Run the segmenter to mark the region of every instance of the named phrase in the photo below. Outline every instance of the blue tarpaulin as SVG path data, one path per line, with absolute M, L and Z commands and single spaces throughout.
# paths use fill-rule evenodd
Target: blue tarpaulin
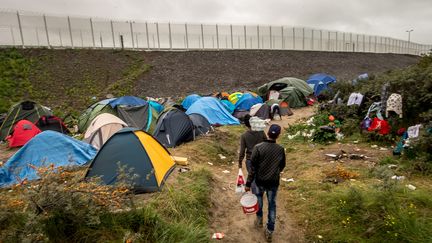
M 123 97 L 116 98 L 110 101 L 109 102 L 108 104 L 113 108 L 120 105 L 129 106 L 142 106 L 147 104 L 148 103 L 144 100 L 138 97 L 132 96 L 121 96 Z
M 318 73 L 318 74 L 311 75 L 307 81 L 307 82 L 314 90 L 314 92 L 315 96 L 319 95 L 321 92 L 328 89 L 328 85 L 331 83 L 336 82 L 336 78 L 333 76 L 326 74 L 322 73 Z
M 202 97 L 196 94 L 192 94 L 188 96 L 183 100 L 182 104 L 183 108 L 187 110 L 194 102 L 201 98 Z
M 33 180 L 38 178 L 37 172 L 29 164 L 36 167 L 44 167 L 54 164 L 55 167 L 64 166 L 80 166 L 93 159 L 97 152 L 95 148 L 88 144 L 80 141 L 58 132 L 52 131 L 44 131 L 36 136 L 11 157 L 0 170 L 0 187 L 9 186 L 18 183 L 24 179 Z
M 236 125 L 240 124 L 238 119 L 234 117 L 229 113 L 221 102 L 217 98 L 213 97 L 203 97 L 195 102 L 186 112 L 187 115 L 194 114 L 199 114 L 205 117 L 211 125 L 217 124 L 224 125 Z
M 241 96 L 241 98 L 236 102 L 235 106 L 235 110 L 238 111 L 249 111 L 252 106 L 256 104 L 263 103 L 263 101 L 261 97 L 259 96 L 255 96 L 249 93 L 246 93 Z
M 233 114 L 235 110 L 235 105 L 233 104 L 228 100 L 220 100 L 221 102 L 230 114 Z

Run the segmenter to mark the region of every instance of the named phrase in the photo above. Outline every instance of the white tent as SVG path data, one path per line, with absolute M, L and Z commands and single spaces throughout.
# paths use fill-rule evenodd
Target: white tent
M 84 141 L 92 145 L 98 149 L 114 134 L 118 131 L 122 129 L 123 127 L 127 127 L 127 124 L 119 118 L 111 114 L 107 113 L 102 113 L 93 119 L 86 131 L 84 137 Z

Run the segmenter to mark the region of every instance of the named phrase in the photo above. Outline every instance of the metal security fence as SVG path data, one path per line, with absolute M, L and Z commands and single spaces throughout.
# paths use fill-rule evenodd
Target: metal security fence
M 0 46 L 7 46 L 65 48 L 120 48 L 150 50 L 194 50 L 199 49 L 208 50 L 245 49 L 304 50 L 313 51 L 392 53 L 418 55 L 431 52 L 432 45 L 425 45 L 388 37 L 306 28 L 282 26 L 246 25 L 227 25 L 160 23 L 104 20 L 89 18 L 65 17 L 2 11 L 0 15 Z

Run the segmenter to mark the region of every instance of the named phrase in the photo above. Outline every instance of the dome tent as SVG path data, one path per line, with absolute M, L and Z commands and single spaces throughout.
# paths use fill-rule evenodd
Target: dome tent
M 316 73 L 318 74 L 311 75 L 307 81 L 307 82 L 311 87 L 314 91 L 315 96 L 317 96 L 322 92 L 328 89 L 328 85 L 332 83 L 336 82 L 336 78 L 333 76 L 327 74 L 321 73 Z
M 118 131 L 127 126 L 127 124 L 119 118 L 111 114 L 107 113 L 103 113 L 94 118 L 90 125 L 87 129 L 84 136 L 84 141 L 92 145 L 98 149 L 114 134 Z
M 157 140 L 147 133 L 135 128 L 124 128 L 115 134 L 103 145 L 90 165 L 85 178 L 96 176 L 100 176 L 104 184 L 110 185 L 115 184 L 118 179 L 118 166 L 125 166 L 128 168 L 133 168 L 133 173 L 139 176 L 132 179 L 135 193 L 151 192 L 158 191 L 163 185 L 165 181 L 175 167 L 174 161 L 167 150 Z
M 217 124 L 222 125 L 238 125 L 240 124 L 238 119 L 234 117 L 227 111 L 225 107 L 217 98 L 213 97 L 203 97 L 195 102 L 186 112 L 187 115 L 194 114 L 194 113 L 199 114 L 205 117 L 211 125 Z
M 21 120 L 14 126 L 12 134 L 10 135 L 6 138 L 9 143 L 9 147 L 19 147 L 24 145 L 34 137 L 42 131 L 32 123 L 29 121 L 25 120 Z
M 181 104 L 183 107 L 183 108 L 187 110 L 194 102 L 201 98 L 201 96 L 197 94 L 192 94 L 190 95 L 189 95 L 183 100 Z
M 26 101 L 15 104 L 11 107 L 4 120 L 0 127 L 0 141 L 4 140 L 12 131 L 13 126 L 20 120 L 27 120 L 33 123 L 37 122 L 42 116 L 49 116 L 53 115 L 50 109 L 35 102 L 31 101 Z
M 183 143 L 194 140 L 194 128 L 193 124 L 188 115 L 187 115 L 182 111 L 175 108 L 171 108 L 162 113 L 159 117 L 153 136 L 162 144 L 167 147 L 175 147 Z
M 43 167 L 50 166 L 52 163 L 55 167 L 64 166 L 80 166 L 85 164 L 95 156 L 98 151 L 90 145 L 58 132 L 52 131 L 44 131 L 33 138 L 9 159 L 0 170 L 0 186 L 7 186 L 15 184 L 25 179 L 30 180 L 38 179 L 37 171 L 32 167 Z

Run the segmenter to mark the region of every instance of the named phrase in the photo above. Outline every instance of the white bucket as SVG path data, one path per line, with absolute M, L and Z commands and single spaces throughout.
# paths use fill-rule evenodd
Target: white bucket
M 241 206 L 242 204 L 243 212 L 246 214 L 254 214 L 258 211 L 259 207 L 257 198 L 254 194 L 250 193 L 247 193 L 243 195 L 240 201 Z

